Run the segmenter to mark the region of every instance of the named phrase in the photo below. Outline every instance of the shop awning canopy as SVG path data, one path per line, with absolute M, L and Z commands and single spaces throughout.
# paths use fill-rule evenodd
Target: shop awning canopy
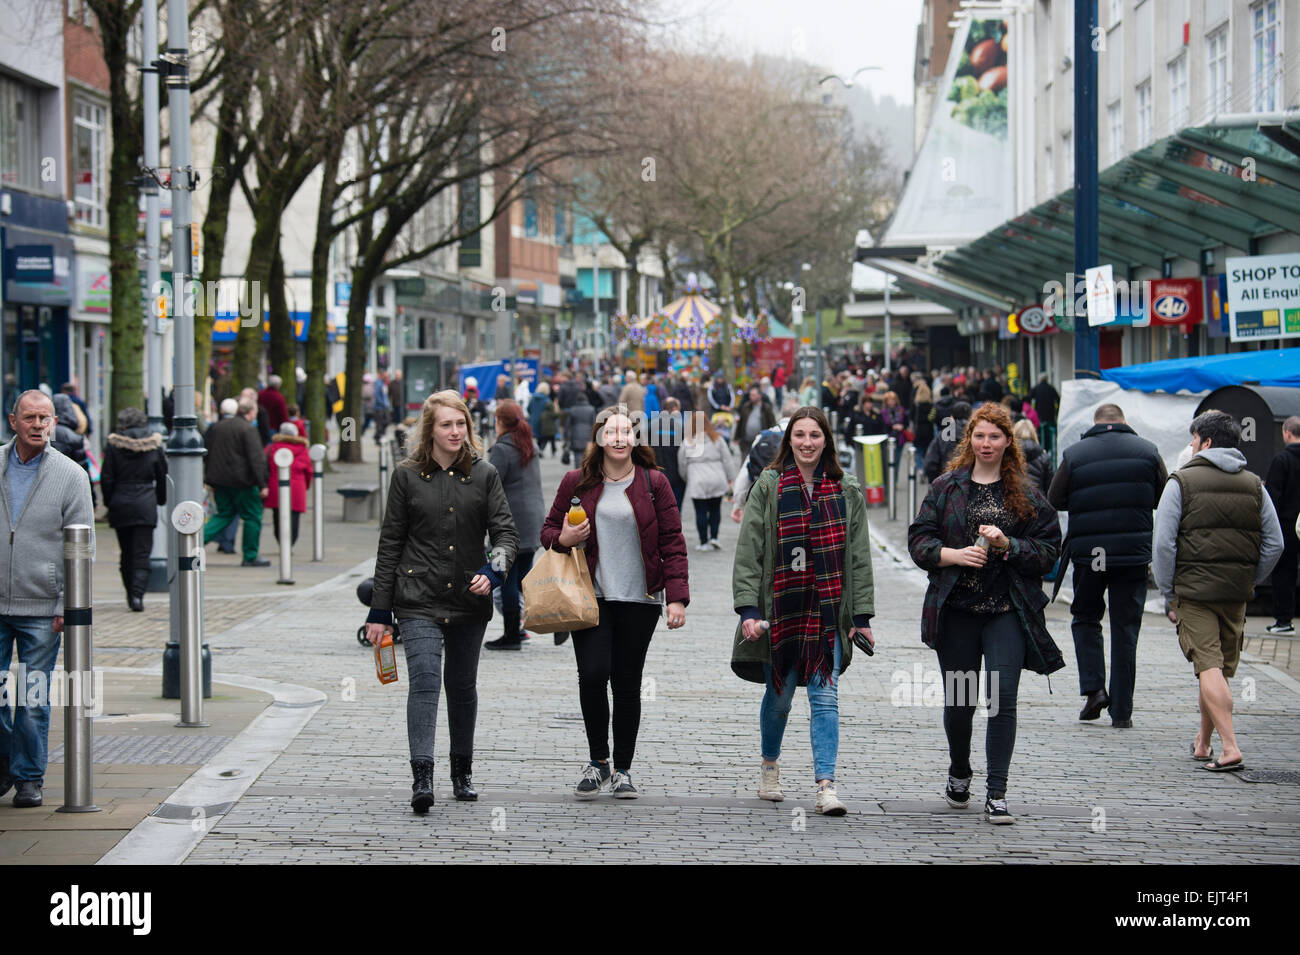
M 889 273 L 897 279 L 899 287 L 906 293 L 945 305 L 953 309 L 976 308 L 986 310 L 1011 311 L 1014 307 L 1014 302 L 974 279 L 941 274 L 930 268 L 893 258 L 871 257 L 870 262 L 871 267 Z
M 1099 209 L 1100 262 L 1113 264 L 1117 278 L 1127 277 L 1133 268 L 1163 269 L 1165 261 L 1178 258 L 1200 261 L 1203 251 L 1224 245 L 1249 252 L 1256 239 L 1282 231 L 1296 231 L 1300 220 L 1300 109 L 1280 114 L 1221 117 L 1215 123 L 1186 129 L 1124 157 L 1100 172 Z M 858 249 L 857 259 L 895 276 L 902 291 L 951 308 L 1007 312 L 1042 300 L 1049 282 L 1064 284 L 1074 269 L 1074 200 L 1072 188 L 995 227 L 973 241 L 940 252 L 923 266 L 887 256 L 885 249 Z
M 1173 394 L 1182 390 L 1197 392 L 1212 390 L 1223 386 L 1249 383 L 1267 387 L 1300 388 L 1300 347 L 1292 348 L 1160 361 L 1108 369 L 1101 372 L 1102 378 L 1119 384 L 1122 388 L 1146 392 L 1162 391 Z
M 1279 117 L 1261 116 L 1249 125 L 1234 117 L 1222 124 L 1187 128 L 1119 160 L 1100 172 L 1099 213 L 1100 262 L 1113 264 L 1117 279 L 1139 267 L 1161 270 L 1167 259 L 1184 258 L 1199 261 L 1202 251 L 1223 245 L 1250 251 L 1254 239 L 1281 231 L 1295 231 L 1300 220 L 1300 110 Z M 979 238 L 934 259 L 933 267 L 943 274 L 979 285 L 992 294 L 1019 304 L 1040 301 L 1049 282 L 1065 283 L 1074 266 L 1073 192 L 1072 188 L 1005 222 Z

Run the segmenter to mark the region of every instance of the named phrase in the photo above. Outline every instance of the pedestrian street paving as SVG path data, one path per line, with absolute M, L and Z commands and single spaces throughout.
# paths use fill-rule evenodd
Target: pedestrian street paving
M 1114 730 L 1106 719 L 1083 725 L 1066 610 L 1053 604 L 1048 620 L 1070 666 L 1050 679 L 1026 672 L 1021 682 L 1018 737 L 1007 796 L 1017 825 L 990 827 L 976 809 L 951 811 L 941 799 L 947 764 L 933 654 L 919 642 L 919 614 L 926 577 L 896 550 L 902 534 L 873 509 L 873 539 L 892 548 L 875 550 L 877 652 L 871 659 L 858 654 L 842 679 L 838 790 L 851 812 L 840 820 L 815 816 L 806 696 L 797 695 L 781 761 L 785 803 L 757 800 L 759 686 L 734 678 L 728 665 L 736 618 L 730 606 L 731 563 L 738 527 L 724 516 L 720 552 L 690 553 L 692 599 L 682 631 L 657 630 L 644 673 L 642 726 L 632 773 L 642 799 L 577 802 L 571 793 L 586 757 L 572 650 L 538 634 L 518 653 L 482 653 L 474 776 L 481 795 L 478 803 L 454 803 L 447 777 L 445 711 L 439 716 L 437 803 L 425 818 L 410 813 L 403 682 L 384 688 L 375 679 L 372 657 L 352 636 L 364 613 L 348 584 L 297 596 L 276 614 L 222 635 L 235 648 L 222 656 L 227 669 L 317 687 L 330 700 L 190 855 L 187 862 L 686 861 L 1127 862 L 1291 862 L 1300 857 L 1300 785 L 1246 782 L 1234 774 L 1208 774 L 1187 756 L 1197 721 L 1194 682 L 1169 625 L 1148 614 L 1140 646 L 1134 729 Z M 1300 686 L 1266 665 L 1245 664 L 1233 681 L 1238 735 L 1250 766 L 1295 770 L 1300 752 Z M 974 803 L 984 797 L 982 719 L 976 718 Z M 547 460 L 543 486 L 555 487 L 561 469 Z

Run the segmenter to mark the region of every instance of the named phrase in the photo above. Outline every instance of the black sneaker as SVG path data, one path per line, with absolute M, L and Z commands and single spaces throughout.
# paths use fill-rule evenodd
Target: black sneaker
M 984 812 L 985 818 L 989 823 L 997 825 L 1005 825 L 1014 824 L 1014 817 L 1009 813 L 1005 798 L 996 798 L 988 797 L 986 801 Z
M 625 771 L 616 771 L 612 777 L 611 790 L 614 797 L 620 799 L 633 799 L 638 798 L 638 793 L 630 778 L 630 774 Z
M 575 796 L 580 799 L 589 799 L 597 797 L 609 783 L 611 778 L 610 770 L 607 764 L 593 762 L 584 767 L 583 774 L 575 789 Z
M 1268 634 L 1294 634 L 1295 630 L 1291 622 L 1278 622 L 1265 628 Z
M 251 560 L 246 559 L 241 562 L 241 566 L 246 567 L 254 567 L 259 568 L 268 567 L 272 564 L 269 559 L 256 558 Z
M 12 803 L 15 808 L 29 808 L 40 807 L 43 801 L 41 780 L 19 780 L 17 784 L 17 790 Z
M 971 781 L 971 777 L 962 779 L 949 775 L 946 790 L 944 795 L 949 807 L 963 809 L 968 807 L 970 798 L 969 788 Z

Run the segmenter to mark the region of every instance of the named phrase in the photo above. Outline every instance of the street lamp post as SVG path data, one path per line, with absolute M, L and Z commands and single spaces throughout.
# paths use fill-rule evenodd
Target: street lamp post
M 158 65 L 167 85 L 170 123 L 173 277 L 174 357 L 174 421 L 167 448 L 170 482 L 169 514 L 181 502 L 203 501 L 203 443 L 197 428 L 195 392 L 193 298 L 184 293 L 192 273 L 191 225 L 192 221 L 191 196 L 194 186 L 194 173 L 191 166 L 189 60 L 189 22 L 187 0 L 167 0 L 168 46 Z M 171 584 L 171 640 L 180 642 L 181 574 L 173 574 Z M 181 551 L 180 533 L 169 527 L 171 563 Z M 201 591 L 197 607 L 192 610 L 202 628 L 202 609 Z
M 146 409 L 149 432 L 165 434 L 162 403 L 163 319 L 159 306 L 161 294 L 160 239 L 160 191 L 156 176 L 160 159 L 159 88 L 158 70 L 154 63 L 158 47 L 157 0 L 144 0 L 142 7 L 142 43 L 146 53 L 141 71 L 142 77 L 144 172 L 140 179 L 145 198 L 146 322 Z M 170 526 L 164 507 L 158 507 L 150 558 L 150 572 L 147 589 L 151 594 L 168 590 L 167 540 Z M 173 288 L 173 300 L 177 297 Z
M 815 348 L 816 387 L 820 389 L 824 378 L 823 331 L 821 310 L 814 307 L 816 317 Z M 811 304 L 811 297 L 808 293 L 807 280 L 805 276 L 804 283 L 805 302 Z M 811 271 L 811 264 L 806 262 L 801 264 L 801 271 L 807 273 Z

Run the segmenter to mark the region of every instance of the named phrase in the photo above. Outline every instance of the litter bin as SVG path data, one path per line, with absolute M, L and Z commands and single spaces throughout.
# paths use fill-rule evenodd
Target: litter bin
M 1243 428 L 1243 437 L 1239 447 L 1247 459 L 1247 467 L 1262 479 L 1266 478 L 1272 459 L 1282 450 L 1281 425 L 1289 416 L 1300 415 L 1300 388 L 1278 387 L 1267 387 L 1255 385 L 1227 385 L 1214 390 L 1201 401 L 1196 410 L 1197 415 L 1209 410 L 1219 410 L 1231 415 Z
M 883 448 L 887 435 L 854 436 L 857 477 L 864 490 L 868 506 L 884 506 L 885 500 Z

